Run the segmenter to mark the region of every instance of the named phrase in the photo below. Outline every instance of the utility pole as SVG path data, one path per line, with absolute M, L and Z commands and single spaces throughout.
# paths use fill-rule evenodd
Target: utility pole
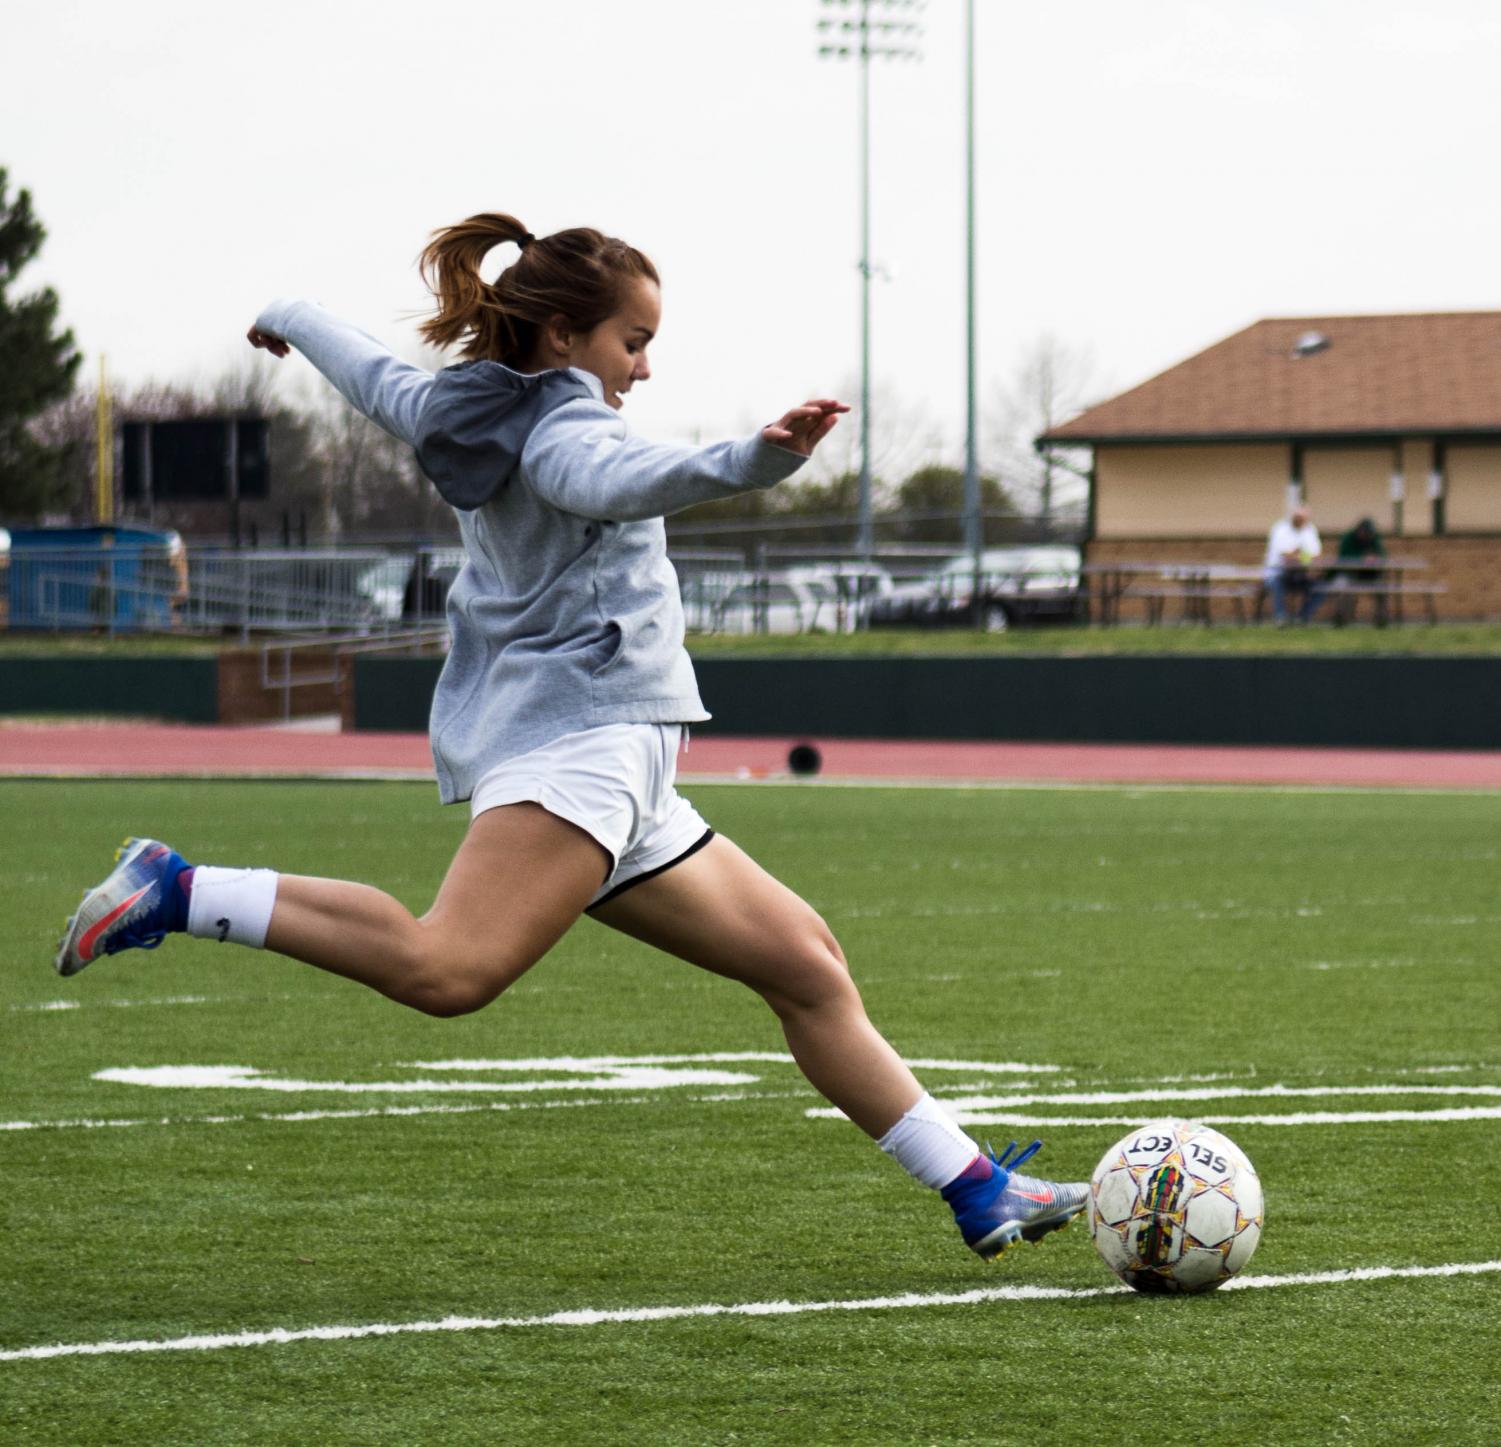
M 105 357 L 101 354 L 99 360 L 99 380 L 96 411 L 96 446 L 97 452 L 95 506 L 95 521 L 103 527 L 114 523 L 114 437 Z
M 855 59 L 858 64 L 859 205 L 861 300 L 861 373 L 858 547 L 862 557 L 869 558 L 874 550 L 873 491 L 870 438 L 871 422 L 871 286 L 873 271 L 870 243 L 870 92 L 869 63 L 872 56 L 905 59 L 920 59 L 915 43 L 921 28 L 914 19 L 904 18 L 921 10 L 922 0 L 820 0 L 826 11 L 847 12 L 818 19 L 820 58 Z

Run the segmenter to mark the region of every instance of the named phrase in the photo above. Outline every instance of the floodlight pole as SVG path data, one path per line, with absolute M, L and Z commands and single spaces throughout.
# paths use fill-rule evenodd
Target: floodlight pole
M 859 66 L 858 88 L 861 320 L 860 466 L 858 485 L 858 551 L 868 560 L 874 552 L 873 484 L 871 461 L 871 288 L 874 267 L 871 257 L 870 193 L 871 187 L 870 132 L 870 60 L 873 54 L 896 58 L 917 58 L 918 52 L 900 38 L 918 32 L 915 22 L 900 20 L 871 20 L 872 5 L 899 11 L 920 10 L 920 0 L 821 0 L 826 8 L 858 6 L 858 19 L 818 21 L 820 33 L 841 32 L 856 39 L 820 44 L 818 52 L 822 58 L 855 58 Z M 880 44 L 872 44 L 873 30 L 882 38 Z
M 860 199 L 861 351 L 860 468 L 858 488 L 858 548 L 862 558 L 868 560 L 874 551 L 873 486 L 871 463 L 871 299 L 872 267 L 870 249 L 870 92 L 867 0 L 861 0 L 861 21 L 859 67 Z
M 975 132 L 974 0 L 965 0 L 964 51 L 965 55 L 966 195 L 966 439 L 964 481 L 964 530 L 966 547 L 972 556 L 978 585 L 983 539 L 977 453 L 976 360 L 977 356 L 976 297 Z

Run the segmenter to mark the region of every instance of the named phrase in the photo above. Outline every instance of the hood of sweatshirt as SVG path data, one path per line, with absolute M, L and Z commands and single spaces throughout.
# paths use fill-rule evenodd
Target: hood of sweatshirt
M 572 400 L 597 397 L 580 373 L 569 369 L 524 375 L 491 360 L 453 365 L 438 372 L 418 420 L 415 444 L 420 469 L 447 502 L 460 510 L 472 511 L 492 499 L 508 484 L 533 429 L 546 414 Z

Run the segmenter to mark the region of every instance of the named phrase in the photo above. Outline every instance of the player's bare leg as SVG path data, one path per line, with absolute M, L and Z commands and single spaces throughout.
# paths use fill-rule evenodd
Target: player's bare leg
M 761 995 L 779 1018 L 791 1052 L 812 1085 L 870 1135 L 879 1139 L 923 1094 L 922 1086 L 869 1020 L 838 943 L 819 915 L 730 841 L 717 835 L 707 846 L 666 872 L 627 890 L 590 913 L 601 922 L 710 971 L 744 983 Z
M 482 1008 L 516 980 L 564 934 L 599 887 L 610 862 L 606 851 L 586 832 L 529 802 L 489 809 L 473 820 L 431 908 L 418 918 L 385 892 L 359 883 L 281 874 L 265 947 L 367 985 L 401 1003 L 438 1016 L 458 1015 Z
M 190 865 L 167 846 L 155 840 L 129 839 L 119 852 L 115 871 L 87 893 L 66 928 L 55 962 L 60 973 L 72 976 L 102 956 L 133 948 L 155 948 L 169 933 L 180 931 L 270 949 L 364 984 L 412 1008 L 440 1016 L 464 1014 L 487 1004 L 538 960 L 574 922 L 602 882 L 610 857 L 590 835 L 532 803 L 519 803 L 484 811 L 472 822 L 430 911 L 418 918 L 389 894 L 367 885 L 332 879 Z
M 942 1192 L 968 1245 L 985 1259 L 994 1258 L 1021 1239 L 1036 1241 L 1077 1215 L 1087 1201 L 1087 1184 L 1062 1185 L 1017 1174 L 1014 1170 L 1038 1148 L 988 1159 L 926 1091 L 869 1020 L 838 943 L 816 912 L 729 841 L 717 836 L 703 849 L 662 874 L 624 892 L 591 913 L 602 922 L 711 971 L 745 983 L 760 994 L 778 1015 L 792 1054 L 808 1080 L 916 1178 Z

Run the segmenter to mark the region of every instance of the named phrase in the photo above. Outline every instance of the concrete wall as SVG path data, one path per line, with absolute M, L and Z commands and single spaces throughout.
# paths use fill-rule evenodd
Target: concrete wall
M 1099 540 L 1196 537 L 1219 538 L 1264 532 L 1285 509 L 1287 483 L 1292 464 L 1291 447 L 1284 444 L 1101 447 L 1096 450 L 1096 535 Z M 1427 490 L 1436 452 L 1433 438 L 1413 437 L 1394 442 L 1356 446 L 1310 445 L 1301 454 L 1305 493 L 1321 530 L 1335 536 L 1364 516 L 1371 516 L 1384 533 L 1397 532 L 1398 510 L 1391 496 L 1391 476 L 1400 463 L 1406 494 L 1400 510 L 1402 535 L 1423 538 L 1433 533 L 1434 508 Z M 1445 445 L 1446 533 L 1501 531 L 1501 445 L 1451 441 Z
M 263 684 L 260 649 L 226 651 L 218 655 L 218 722 L 240 724 L 342 712 L 344 691 L 338 683 L 321 681 L 330 678 L 337 669 L 348 672 L 348 659 L 340 659 L 334 650 L 299 649 L 292 652 L 291 678 L 319 677 L 319 683 L 299 683 L 290 690 L 290 712 L 286 712 L 289 694 L 281 688 L 268 688 Z M 287 654 L 273 651 L 270 658 L 270 675 L 277 678 L 287 675 Z
M 1315 519 L 1331 548 L 1341 533 L 1363 517 L 1370 516 L 1384 533 L 1391 528 L 1392 512 L 1390 481 L 1396 462 L 1396 452 L 1390 445 L 1372 448 L 1350 449 L 1309 448 L 1303 455 L 1304 493 Z M 1421 499 L 1421 479 L 1418 491 Z
M 1096 449 L 1096 534 L 1101 538 L 1222 536 L 1242 532 L 1263 532 L 1285 508 L 1290 456 L 1286 445 L 1272 444 L 1239 446 L 1103 447 Z
M 1446 527 L 1452 531 L 1501 529 L 1501 447 L 1450 443 L 1446 449 Z
M 1403 535 L 1409 537 L 1425 537 L 1433 532 L 1434 505 L 1428 494 L 1429 475 L 1434 466 L 1435 450 L 1432 438 L 1404 439 L 1400 448 L 1406 495 L 1402 510 Z M 1383 510 L 1370 514 L 1380 525 L 1383 518 L 1392 519 L 1394 510 L 1389 502 Z

